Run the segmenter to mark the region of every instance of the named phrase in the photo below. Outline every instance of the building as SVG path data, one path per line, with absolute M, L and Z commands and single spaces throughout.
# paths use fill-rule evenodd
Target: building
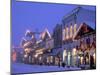
M 57 24 L 53 30 L 53 34 L 54 42 L 54 48 L 57 48 L 62 47 L 62 26 L 63 25 Z
M 53 34 L 51 35 L 46 27 L 42 33 L 40 33 L 40 37 L 39 40 L 36 40 L 34 33 L 35 35 L 35 33 L 28 30 L 25 35 L 26 37 L 26 38 L 22 40 L 21 45 L 23 47 L 24 51 L 24 62 L 28 63 L 44 65 L 60 65 L 58 66 L 65 64 L 67 66 L 83 67 L 81 66 L 84 65 L 89 65 L 89 68 L 96 68 L 96 57 L 95 59 L 96 51 L 96 31 L 95 27 L 96 23 L 95 12 L 94 10 L 90 10 L 86 9 L 83 7 L 78 7 L 76 8 L 63 17 L 62 22 L 62 24 L 57 24 L 53 30 Z
M 22 38 L 20 46 L 24 49 L 23 53 L 24 51 L 24 55 L 23 59 L 24 63 L 32 63 L 32 58 L 33 56 L 32 55 L 34 50 L 34 46 L 36 42 L 36 40 L 34 32 L 30 31 L 31 30 L 26 30 L 25 36 L 26 37 Z
M 96 26 L 96 11 L 94 10 L 88 9 L 85 7 L 77 7 L 71 11 L 64 16 L 62 20 L 63 27 L 67 27 L 66 26 L 70 27 L 72 25 L 77 24 L 76 28 L 77 27 L 78 28 L 80 24 L 82 24 L 84 21 L 87 25 L 88 24 L 95 26 Z
M 74 36 L 74 39 L 78 48 L 77 47 L 78 52 L 77 50 L 77 55 L 80 59 L 80 64 L 87 64 L 85 65 L 89 64 L 88 65 L 92 63 L 90 62 L 93 62 L 92 66 L 93 64 L 95 68 L 96 66 L 96 61 L 95 57 L 96 53 L 96 30 L 92 28 L 88 25 L 85 23 L 84 23 L 81 25 L 80 26 L 78 30 Z M 93 61 L 91 61 L 91 58 L 93 58 Z
M 12 62 L 18 62 L 22 63 L 23 61 L 23 48 L 19 47 L 12 47 L 12 55 L 11 56 Z
M 36 64 L 41 64 L 39 65 L 44 64 L 49 64 L 49 61 L 52 61 L 52 57 L 50 58 L 51 57 L 47 54 L 51 53 L 52 49 L 54 46 L 54 41 L 52 37 L 47 28 L 40 34 L 40 39 L 36 41 L 36 45 L 35 43 L 34 48 L 33 54 L 34 53 L 33 57 L 34 61 L 32 61 Z
M 79 57 L 81 62 L 80 63 L 83 64 L 84 64 L 84 61 L 82 61 L 86 59 L 84 57 L 81 57 L 81 59 L 78 55 L 79 52 L 78 49 L 82 50 L 80 51 L 81 54 L 82 56 L 85 55 L 85 53 L 82 52 L 84 52 L 83 50 L 87 50 L 89 48 L 90 51 L 90 43 L 91 45 L 94 41 L 93 40 L 93 36 L 95 40 L 96 39 L 95 26 L 96 25 L 95 20 L 96 20 L 95 15 L 96 17 L 95 11 L 86 9 L 82 7 L 77 7 L 68 14 L 64 16 L 64 18 L 62 20 L 62 45 L 63 55 L 64 53 L 62 60 L 63 58 L 63 62 L 66 63 L 67 66 L 77 66 L 79 64 L 78 60 L 79 61 L 78 59 Z M 79 39 L 77 40 L 76 41 L 76 36 Z M 80 36 L 78 35 L 79 33 L 80 35 Z M 83 46 L 84 44 L 85 46 L 85 47 Z M 83 40 L 84 38 L 84 42 Z M 89 60 L 88 58 L 87 60 Z M 83 55 L 82 54 L 83 53 Z

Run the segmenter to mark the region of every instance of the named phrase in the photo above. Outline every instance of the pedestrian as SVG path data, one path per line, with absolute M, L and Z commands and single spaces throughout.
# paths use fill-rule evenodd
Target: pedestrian
M 90 69 L 93 69 L 94 64 L 94 60 L 93 56 L 94 52 L 93 50 L 93 46 L 91 46 L 90 53 Z

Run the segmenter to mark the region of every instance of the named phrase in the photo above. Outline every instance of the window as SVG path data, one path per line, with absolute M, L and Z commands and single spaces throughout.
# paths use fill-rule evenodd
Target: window
M 65 39 L 65 29 L 63 29 L 63 42 Z
M 73 48 L 73 56 L 77 55 L 76 54 L 76 48 Z
M 50 61 L 52 64 L 53 60 L 53 56 L 50 57 Z
M 76 29 L 77 25 L 75 23 L 74 25 L 74 35 L 76 33 Z
M 90 44 L 90 40 L 89 36 L 86 40 L 86 43 L 89 44 Z
M 64 49 L 63 54 L 63 60 L 65 63 L 66 59 L 67 53 L 66 49 Z
M 66 27 L 66 39 L 68 39 L 69 38 L 68 33 L 68 27 Z
M 72 29 L 72 24 L 70 27 L 70 37 L 71 39 L 73 34 Z

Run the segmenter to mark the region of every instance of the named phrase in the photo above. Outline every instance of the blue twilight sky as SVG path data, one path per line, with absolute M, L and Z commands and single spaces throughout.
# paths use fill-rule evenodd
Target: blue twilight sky
M 51 34 L 52 32 L 52 31 L 56 24 L 60 24 L 63 17 L 65 15 L 72 10 L 78 6 L 76 5 L 61 4 L 57 4 L 53 3 L 53 4 L 48 3 L 44 3 L 30 2 L 23 2 L 12 0 L 11 12 L 12 26 L 12 45 L 17 46 L 19 46 L 20 42 L 22 38 L 23 36 L 24 38 L 25 31 L 28 29 L 32 31 L 36 31 L 37 30 L 41 32 L 42 31 L 46 28 L 48 29 Z M 84 8 L 92 10 L 95 10 L 95 7 L 93 6 L 83 6 Z

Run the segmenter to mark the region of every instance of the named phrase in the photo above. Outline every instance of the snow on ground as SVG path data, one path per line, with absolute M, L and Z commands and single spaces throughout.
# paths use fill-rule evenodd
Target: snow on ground
M 31 65 L 20 63 L 12 63 L 11 70 L 11 72 L 15 74 L 16 73 L 31 73 L 44 72 L 49 72 L 53 71 L 51 72 L 56 71 L 68 71 L 73 70 L 71 71 L 76 70 L 80 70 L 81 68 L 74 67 L 66 68 L 68 67 L 63 68 L 65 67 L 52 66 L 48 66 L 42 65 L 43 66 L 37 65 Z

